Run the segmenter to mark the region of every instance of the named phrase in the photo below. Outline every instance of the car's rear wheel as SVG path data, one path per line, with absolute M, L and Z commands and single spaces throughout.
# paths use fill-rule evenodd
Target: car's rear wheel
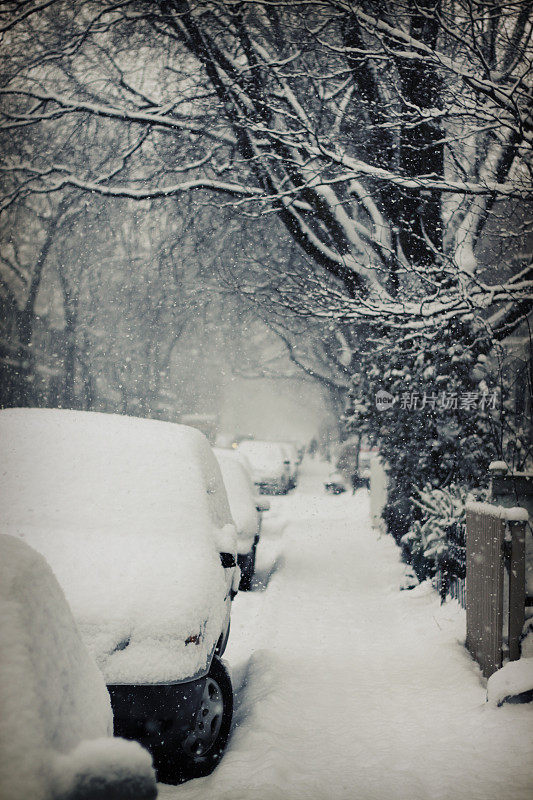
M 200 704 L 191 730 L 178 749 L 171 752 L 168 748 L 157 761 L 156 766 L 159 781 L 176 784 L 192 778 L 197 778 L 210 774 L 219 762 L 228 740 L 233 712 L 233 691 L 230 677 L 221 660 L 214 656 L 206 681 Z

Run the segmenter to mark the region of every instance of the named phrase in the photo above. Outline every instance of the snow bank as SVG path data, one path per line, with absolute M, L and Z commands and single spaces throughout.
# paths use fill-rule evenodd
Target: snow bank
M 218 451 L 214 451 L 220 466 L 229 501 L 231 513 L 237 529 L 237 548 L 239 553 L 247 553 L 251 548 L 259 526 L 259 517 L 255 502 L 255 491 L 250 477 L 241 463 L 234 458 Z
M 412 567 L 405 565 L 404 569 L 404 573 L 400 581 L 399 588 L 402 591 L 407 590 L 411 590 L 419 586 L 419 580 L 417 576 Z
M 46 800 L 58 797 L 57 782 L 70 775 L 60 796 L 70 800 L 109 796 L 100 794 L 71 794 L 75 787 L 79 752 L 93 755 L 85 761 L 84 771 L 88 781 L 98 785 L 103 766 L 115 770 L 115 786 L 128 784 L 139 777 L 144 788 L 136 796 L 137 800 L 154 797 L 154 778 L 149 755 L 137 745 L 108 738 L 112 735 L 112 715 L 109 696 L 102 676 L 91 659 L 81 639 L 61 588 L 44 558 L 23 542 L 11 536 L 0 535 L 0 797 L 4 800 Z M 97 739 L 100 744 L 96 745 L 86 739 Z
M 24 539 L 46 557 L 65 592 L 83 636 L 108 683 L 161 682 L 187 678 L 204 669 L 225 621 L 226 579 L 219 560 L 219 545 L 235 554 L 236 544 L 228 503 L 220 471 L 205 436 L 193 429 L 168 423 L 95 413 L 58 410 L 17 409 L 0 411 L 0 440 L 4 457 L 0 471 L 0 505 L 4 510 L 1 530 Z M 200 645 L 185 645 L 185 639 L 201 633 Z
M 508 472 L 508 464 L 504 461 L 494 461 L 490 463 L 488 468 L 490 472 L 495 472 L 497 471 L 505 473 Z
M 104 738 L 83 742 L 67 756 L 58 756 L 55 761 L 52 782 L 52 793 L 54 800 L 124 800 L 152 800 L 157 797 L 157 788 L 150 754 L 137 743 L 118 739 Z
M 475 513 L 487 515 L 502 519 L 509 521 L 519 522 L 520 521 L 527 522 L 529 517 L 527 509 L 519 506 L 508 508 L 483 502 L 470 502 L 466 504 L 466 510 Z
M 487 685 L 487 699 L 491 704 L 500 706 L 507 700 L 523 693 L 528 692 L 533 692 L 533 658 L 522 658 L 516 661 L 510 661 L 490 676 Z

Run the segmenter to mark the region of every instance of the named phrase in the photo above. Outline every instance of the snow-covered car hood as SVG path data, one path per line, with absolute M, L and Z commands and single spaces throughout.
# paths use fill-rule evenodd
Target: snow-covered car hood
M 78 412 L 47 412 L 35 410 L 0 411 L 0 436 L 4 458 L 0 470 L 1 532 L 20 537 L 46 557 L 64 590 L 84 640 L 109 683 L 154 683 L 184 680 L 204 670 L 224 625 L 226 613 L 227 577 L 220 563 L 219 549 L 235 553 L 235 539 L 221 477 L 207 442 L 199 433 L 168 424 Z M 206 447 L 206 463 L 216 465 L 210 484 L 200 474 L 203 456 L 184 463 L 180 455 L 184 438 L 193 449 Z M 216 500 L 219 481 L 224 493 L 217 526 L 208 505 Z
M 172 532 L 143 537 L 142 532 L 82 531 L 77 532 L 19 527 L 16 532 L 10 525 L 8 533 L 16 533 L 46 557 L 66 595 L 84 641 L 108 683 L 162 683 L 182 680 L 203 672 L 223 627 L 226 610 L 224 602 L 227 588 L 218 553 L 209 547 L 188 546 L 186 558 L 181 558 Z M 199 643 L 185 641 L 200 634 Z

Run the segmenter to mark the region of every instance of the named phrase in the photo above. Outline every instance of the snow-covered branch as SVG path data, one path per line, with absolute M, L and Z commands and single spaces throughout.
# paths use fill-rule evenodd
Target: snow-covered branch
M 74 5 L 68 36 L 60 37 L 55 2 L 33 4 L 4 16 L 12 46 L 25 41 L 33 25 L 39 34 L 39 50 L 26 61 L 18 53 L 1 89 L 0 135 L 10 139 L 1 209 L 9 208 L 31 193 L 46 194 L 70 187 L 104 197 L 140 200 L 175 197 L 190 192 L 212 192 L 259 222 L 274 213 L 314 267 L 302 277 L 301 305 L 306 314 L 416 328 L 429 322 L 497 314 L 500 304 L 530 302 L 529 276 L 514 280 L 511 267 L 502 278 L 485 279 L 479 256 L 480 242 L 519 207 L 531 201 L 531 29 L 526 0 L 505 0 L 490 15 L 490 25 L 472 23 L 472 3 L 438 7 L 426 1 L 355 4 L 346 0 L 242 0 L 190 0 L 140 4 L 102 0 Z M 102 156 L 86 162 L 84 143 L 95 132 Z M 123 46 L 131 30 L 141 33 L 127 54 Z M 486 19 L 489 8 L 480 0 L 479 19 Z M 46 150 L 38 145 L 57 136 L 57 143 Z M 186 181 L 170 177 L 186 173 Z

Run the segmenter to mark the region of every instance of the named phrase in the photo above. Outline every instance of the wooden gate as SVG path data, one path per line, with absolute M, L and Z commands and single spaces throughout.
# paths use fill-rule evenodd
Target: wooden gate
M 504 646 L 506 642 L 510 660 L 517 660 L 520 655 L 519 639 L 524 623 L 525 595 L 525 529 L 527 516 L 515 515 L 511 510 L 482 503 L 472 503 L 467 506 L 466 539 L 466 577 L 467 591 L 466 606 L 467 628 L 467 647 L 482 669 L 484 677 L 488 677 L 502 666 Z

